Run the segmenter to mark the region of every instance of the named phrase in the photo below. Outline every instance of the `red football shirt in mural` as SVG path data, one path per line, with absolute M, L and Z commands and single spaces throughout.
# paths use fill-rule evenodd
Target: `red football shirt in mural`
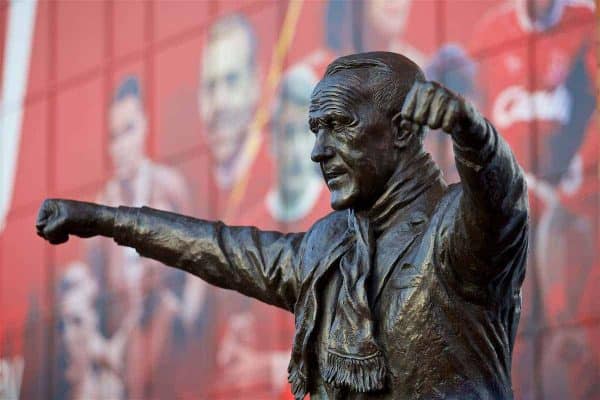
M 531 22 L 520 4 L 525 2 L 512 2 L 499 8 L 486 17 L 478 27 L 471 46 L 474 54 L 483 56 L 479 71 L 479 84 L 484 94 L 486 115 L 507 140 L 521 165 L 529 172 L 546 176 L 561 174 L 567 169 L 570 158 L 576 151 L 585 133 L 591 112 L 580 117 L 577 110 L 586 106 L 580 97 L 588 96 L 587 108 L 593 101 L 595 64 L 593 40 L 594 36 L 593 9 L 589 3 L 569 1 L 556 1 L 548 19 L 544 24 Z M 561 128 L 571 122 L 575 118 L 581 118 L 579 132 L 561 132 Z M 511 44 L 498 44 L 499 38 L 511 38 Z M 531 53 L 528 43 L 535 43 L 535 52 Z M 492 53 L 490 49 L 497 49 L 492 56 L 485 56 L 485 51 Z M 558 138 L 561 133 L 567 138 Z

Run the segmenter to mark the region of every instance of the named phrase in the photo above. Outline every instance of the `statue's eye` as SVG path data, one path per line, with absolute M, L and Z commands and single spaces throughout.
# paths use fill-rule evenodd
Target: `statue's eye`
M 352 117 L 345 115 L 336 115 L 336 117 L 331 120 L 331 128 L 334 132 L 341 133 L 347 133 L 348 129 L 355 125 Z
M 337 114 L 333 120 L 334 123 L 338 125 L 345 126 L 349 126 L 353 124 L 354 120 L 350 115 L 341 114 Z
M 336 120 L 331 123 L 331 127 L 333 131 L 339 132 L 344 130 L 345 129 L 347 125 L 345 123 Z

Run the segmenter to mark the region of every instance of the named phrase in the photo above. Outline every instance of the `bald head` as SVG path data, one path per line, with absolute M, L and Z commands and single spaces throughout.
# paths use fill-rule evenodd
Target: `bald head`
M 309 114 L 309 125 L 316 138 L 311 156 L 312 160 L 320 164 L 325 180 L 331 192 L 331 206 L 337 210 L 346 208 L 367 209 L 380 196 L 393 173 L 422 152 L 423 128 L 409 131 L 400 129 L 401 118 L 394 118 L 400 115 L 404 100 L 415 82 L 425 78 L 418 66 L 404 56 L 386 52 L 371 52 L 341 57 L 329 65 L 323 78 L 312 93 Z
M 406 57 L 399 54 L 388 52 L 368 52 L 339 57 L 329 65 L 321 82 L 316 87 L 311 100 L 311 107 L 317 105 L 325 87 L 336 92 L 335 95 L 360 100 L 367 100 L 377 107 L 386 117 L 391 118 L 400 111 L 405 97 L 416 80 L 425 80 L 423 72 L 416 64 Z

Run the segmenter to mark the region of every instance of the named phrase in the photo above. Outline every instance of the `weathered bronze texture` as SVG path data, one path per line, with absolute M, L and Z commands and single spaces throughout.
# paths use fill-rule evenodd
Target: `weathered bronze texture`
M 314 224 L 308 232 L 284 234 L 250 227 L 235 227 L 148 208 L 110 207 L 70 200 L 50 199 L 42 204 L 36 227 L 39 235 L 55 245 L 65 242 L 70 234 L 82 237 L 101 235 L 111 237 L 120 245 L 133 247 L 142 255 L 189 272 L 217 286 L 231 289 L 295 313 L 296 331 L 288 375 L 297 400 L 309 393 L 315 399 L 512 399 L 511 356 L 520 313 L 520 290 L 524 275 L 528 235 L 527 190 L 523 174 L 504 140 L 469 102 L 435 82 L 427 82 L 418 66 L 400 54 L 375 52 L 340 57 L 330 65 L 312 95 L 308 122 L 316 138 L 311 158 L 319 164 L 331 193 L 333 212 Z M 461 183 L 448 186 L 422 144 L 426 128 L 441 129 L 451 135 Z

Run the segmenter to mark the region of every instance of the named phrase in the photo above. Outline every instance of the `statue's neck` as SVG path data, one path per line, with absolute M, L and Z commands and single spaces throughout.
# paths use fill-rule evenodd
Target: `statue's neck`
M 381 231 L 385 230 L 391 221 L 396 219 L 396 217 L 410 213 L 421 200 L 426 201 L 421 198 L 433 187 L 446 187 L 439 169 L 428 153 L 421 151 L 406 162 L 400 163 L 386 185 L 383 193 L 374 204 L 368 212 L 369 217 L 377 230 Z

